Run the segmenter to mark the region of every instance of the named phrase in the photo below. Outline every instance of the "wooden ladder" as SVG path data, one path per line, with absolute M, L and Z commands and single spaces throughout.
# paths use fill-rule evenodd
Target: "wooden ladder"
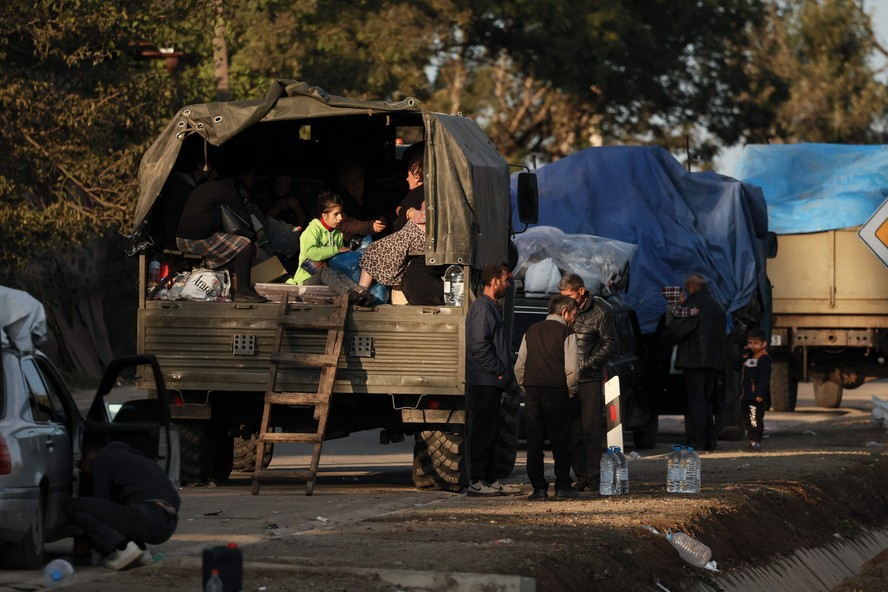
M 344 336 L 344 326 L 348 308 L 347 296 L 335 297 L 333 309 L 328 313 L 319 313 L 289 310 L 289 294 L 283 292 L 280 304 L 274 349 L 271 356 L 268 382 L 256 453 L 257 462 L 252 477 L 252 495 L 258 495 L 261 481 L 273 479 L 306 479 L 306 495 L 312 495 L 323 443 L 338 361 Z M 269 469 L 262 467 L 266 443 L 285 443 L 283 442 L 314 444 L 309 469 Z M 289 432 L 277 433 L 268 430 L 272 405 L 303 406 L 313 408 L 317 427 L 316 432 Z M 277 390 L 278 371 L 281 365 L 302 368 L 321 368 L 317 392 L 283 392 Z M 325 350 L 320 354 L 315 354 L 281 351 L 287 331 L 300 329 L 327 330 Z

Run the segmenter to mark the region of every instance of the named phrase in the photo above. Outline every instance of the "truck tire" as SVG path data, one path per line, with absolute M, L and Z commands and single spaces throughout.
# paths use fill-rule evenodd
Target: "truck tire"
M 659 416 L 655 413 L 650 413 L 647 422 L 642 426 L 636 427 L 633 431 L 633 441 L 635 449 L 651 449 L 656 447 L 657 443 L 659 424 Z
M 180 434 L 180 455 L 181 461 L 180 478 L 181 484 L 206 482 L 214 478 L 214 468 L 215 444 L 210 427 L 210 421 L 190 421 L 188 422 L 177 423 Z
M 413 480 L 416 487 L 420 489 L 435 489 L 454 492 L 461 492 L 465 482 L 464 436 L 460 433 L 448 432 L 437 430 L 425 430 L 416 432 L 415 439 L 413 462 Z
M 842 386 L 829 380 L 825 380 L 819 377 L 812 377 L 812 381 L 814 389 L 815 404 L 820 407 L 833 408 L 838 408 L 841 403 L 843 390 Z
M 251 432 L 247 438 L 239 436 L 234 438 L 234 444 L 233 448 L 234 452 L 233 467 L 233 471 L 247 472 L 251 473 L 255 470 L 256 462 L 256 456 L 259 437 L 257 432 Z M 272 459 L 273 455 L 274 443 L 266 443 L 263 456 L 262 469 L 267 468 Z
M 233 456 L 234 438 L 226 432 L 217 432 L 214 437 L 215 447 L 215 451 L 213 459 L 213 471 L 212 475 L 214 482 L 221 483 L 227 482 L 233 469 Z
M 515 467 L 518 446 L 520 415 L 520 396 L 518 392 L 505 391 L 503 396 L 500 408 L 500 418 L 498 434 L 495 444 L 494 454 L 495 472 L 497 479 L 509 478 Z
M 781 412 L 791 412 L 795 410 L 797 401 L 798 382 L 789 359 L 778 359 L 773 360 L 772 371 L 770 384 L 771 396 L 771 410 Z

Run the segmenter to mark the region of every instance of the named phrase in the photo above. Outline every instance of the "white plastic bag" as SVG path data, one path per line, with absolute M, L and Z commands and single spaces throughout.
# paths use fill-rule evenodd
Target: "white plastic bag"
M 179 295 L 181 299 L 196 301 L 210 301 L 219 298 L 227 298 L 230 291 L 230 278 L 227 270 L 213 270 L 202 268 L 193 269 Z
M 874 427 L 884 429 L 888 429 L 888 402 L 884 401 L 876 396 L 872 396 L 871 400 L 873 405 L 871 420 Z
M 558 284 L 561 279 L 561 273 L 552 258 L 546 258 L 542 260 L 531 264 L 527 268 L 524 279 L 524 289 L 526 293 L 559 293 Z

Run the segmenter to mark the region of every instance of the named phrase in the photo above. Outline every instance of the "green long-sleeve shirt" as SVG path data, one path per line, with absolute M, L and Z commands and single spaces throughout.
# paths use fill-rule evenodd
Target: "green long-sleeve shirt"
M 302 268 L 302 264 L 306 258 L 316 262 L 326 260 L 338 254 L 344 243 L 342 234 L 337 228 L 329 232 L 319 219 L 314 219 L 309 224 L 300 237 L 300 245 L 299 266 L 293 278 L 286 280 L 288 284 L 302 285 L 310 276 L 309 272 Z

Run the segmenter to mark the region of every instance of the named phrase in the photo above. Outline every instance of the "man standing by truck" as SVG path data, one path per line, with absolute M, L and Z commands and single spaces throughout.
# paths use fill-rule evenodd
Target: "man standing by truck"
M 678 345 L 675 367 L 683 372 L 688 404 L 685 426 L 688 444 L 699 449 L 714 450 L 718 447 L 713 415 L 718 375 L 723 369 L 726 316 L 723 308 L 712 296 L 703 277 L 692 273 L 687 276 L 685 286 L 689 296 L 684 303 L 685 308 L 700 310 L 698 314 L 679 318 L 674 318 L 664 331 L 662 339 Z
M 486 265 L 480 274 L 483 292 L 470 306 L 466 319 L 466 379 L 468 390 L 467 402 L 470 462 L 468 495 L 477 496 L 503 495 L 505 489 L 496 480 L 494 457 L 503 392 L 514 385 L 513 361 L 500 307 L 497 301 L 505 296 L 512 276 L 506 265 Z
M 602 383 L 603 377 L 602 367 L 616 351 L 616 337 L 612 316 L 607 308 L 595 302 L 595 297 L 586 290 L 583 279 L 575 274 L 568 274 L 563 277 L 558 286 L 561 295 L 571 297 L 578 304 L 578 311 L 572 328 L 577 335 L 579 370 L 579 396 L 580 414 L 572 430 L 573 442 L 572 466 L 577 479 L 574 487 L 579 491 L 586 489 L 597 490 L 599 466 L 602 453 L 604 404 Z

